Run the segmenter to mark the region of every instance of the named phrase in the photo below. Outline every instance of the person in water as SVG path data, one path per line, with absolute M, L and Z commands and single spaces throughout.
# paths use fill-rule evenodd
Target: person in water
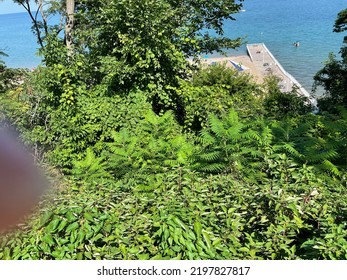
M 293 44 L 295 47 L 299 47 L 300 46 L 300 42 L 298 41 L 294 42 Z

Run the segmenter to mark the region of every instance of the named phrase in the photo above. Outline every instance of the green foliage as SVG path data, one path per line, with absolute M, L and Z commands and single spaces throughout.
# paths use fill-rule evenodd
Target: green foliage
M 101 157 L 97 158 L 93 151 L 89 147 L 86 151 L 86 155 L 85 159 L 78 161 L 77 160 L 73 161 L 73 165 L 72 174 L 73 175 L 79 180 L 86 181 L 106 178 L 110 178 L 111 177 L 109 173 L 105 170 L 106 168 L 106 162 L 105 162 L 103 157 Z
M 41 53 L 45 64 L 31 73 L 19 75 L 23 82 L 17 83 L 10 69 L 0 68 L 0 110 L 17 129 L 26 143 L 31 145 L 37 158 L 52 165 L 64 174 L 66 186 L 55 186 L 35 214 L 16 231 L 0 238 L 0 259 L 108 259 L 146 260 L 151 259 L 347 259 L 346 221 L 347 217 L 346 159 L 347 114 L 344 109 L 337 109 L 334 115 L 313 115 L 303 98 L 295 96 L 296 92 L 281 93 L 276 79 L 271 78 L 262 86 L 255 85 L 251 77 L 221 65 L 198 68 L 188 63 L 187 57 L 237 46 L 241 41 L 223 38 L 223 21 L 241 8 L 242 1 L 179 1 L 163 0 L 99 1 L 83 0 L 76 3 L 76 22 L 73 32 L 74 48 L 67 49 L 56 28 L 45 30 L 46 22 L 36 26 L 36 32 L 43 32 Z M 325 81 L 337 103 L 343 105 L 343 84 L 331 77 Z M 59 0 L 47 13 L 64 12 Z M 340 75 L 344 62 L 335 62 L 333 70 Z M 345 29 L 342 13 L 336 27 L 341 31 Z M 217 35 L 212 37 L 203 30 L 214 30 Z M 1 81 L 11 82 L 1 89 Z M 337 96 L 332 92 L 341 91 Z M 28 1 L 15 1 L 24 4 Z
M 64 87 L 63 77 L 74 77 L 72 70 L 62 67 L 55 73 L 63 79 L 54 92 L 61 95 L 39 94 L 47 81 L 36 74 L 31 77 L 33 82 L 20 90 L 7 93 L 2 99 L 5 111 L 12 120 L 18 120 L 17 124 L 27 140 L 43 146 L 44 154 L 50 161 L 64 167 L 70 175 L 69 187 L 55 194 L 22 231 L 1 238 L 0 258 L 9 259 L 342 259 L 346 257 L 345 222 L 346 200 L 344 170 L 346 126 L 346 114 L 343 110 L 338 117 L 307 115 L 275 122 L 264 118 L 243 118 L 233 109 L 221 117 L 210 115 L 207 127 L 201 131 L 198 141 L 188 133 L 183 133 L 172 112 L 159 116 L 154 113 L 142 92 L 132 92 L 126 97 L 114 95 L 109 97 L 102 86 L 77 92 L 73 103 L 60 102 Z M 48 80 L 49 84 L 55 85 L 54 81 Z
M 0 69 L 3 70 L 5 66 L 4 63 L 5 65 L 4 61 L 0 60 Z M 3 56 L 7 56 L 7 54 L 2 51 L 0 51 L 0 57 Z
M 77 51 L 86 55 L 97 78 L 96 82 L 104 85 L 108 92 L 117 92 L 126 94 L 135 87 L 143 90 L 147 97 L 151 101 L 156 112 L 164 110 L 172 110 L 179 111 L 182 101 L 171 87 L 177 87 L 181 78 L 186 78 L 189 73 L 189 64 L 186 59 L 190 56 L 196 56 L 201 53 L 219 51 L 226 48 L 234 48 L 240 45 L 241 39 L 234 40 L 223 37 L 223 20 L 231 18 L 232 13 L 237 13 L 242 5 L 233 0 L 206 3 L 206 1 L 171 1 L 165 0 L 157 1 L 153 0 L 107 1 L 84 0 L 77 3 L 76 24 L 74 32 L 74 37 Z M 216 31 L 218 35 L 212 36 L 202 31 L 205 28 Z
M 314 78 L 315 82 L 315 87 L 323 86 L 324 92 L 323 98 L 318 99 L 318 104 L 321 110 L 333 113 L 337 113 L 336 106 L 344 106 L 346 109 L 347 103 L 347 98 L 346 94 L 347 90 L 347 45 L 346 47 L 347 39 L 347 35 L 344 39 L 344 44 L 342 47 L 340 52 L 341 56 L 341 60 L 338 60 L 334 54 L 330 54 L 328 60 L 323 68 L 316 74 Z M 347 11 L 346 9 L 339 13 L 335 22 L 334 28 L 334 32 L 342 32 L 346 31 Z
M 242 117 L 250 117 L 261 110 L 261 105 L 258 98 L 260 91 L 259 87 L 252 81 L 252 77 L 227 67 L 223 63 L 214 65 L 196 70 L 189 81 L 182 81 L 178 93 L 183 101 L 184 115 L 182 122 L 187 130 L 198 131 L 208 125 L 208 114 L 214 114 L 219 117 L 227 113 L 231 108 L 237 111 Z
M 150 86 L 162 86 L 166 84 L 172 84 L 176 79 L 178 72 L 183 70 L 186 62 L 181 51 L 172 42 L 170 37 L 174 36 L 170 19 L 175 19 L 175 11 L 171 9 L 169 4 L 164 1 L 110 1 L 106 3 L 102 1 L 91 1 L 81 1 L 80 6 L 81 11 L 77 16 L 78 23 L 82 26 L 87 25 L 86 29 L 76 30 L 77 40 L 80 32 L 84 42 L 90 51 L 90 56 L 99 63 L 100 74 L 103 78 L 103 82 L 113 89 L 119 91 L 123 90 L 127 91 L 132 88 L 139 87 L 146 89 Z
M 130 127 L 136 124 L 151 106 L 141 92 L 134 92 L 124 99 L 119 96 L 107 97 L 96 91 L 92 92 L 79 85 L 73 84 L 71 79 L 75 76 L 74 68 L 68 69 L 62 66 L 56 66 L 56 71 L 47 75 L 47 69 L 38 68 L 31 77 L 32 82 L 25 87 L 12 92 L 7 93 L 3 101 L 4 110 L 9 118 L 22 133 L 25 142 L 34 146 L 38 157 L 44 156 L 57 166 L 61 167 L 68 172 L 73 160 L 81 159 L 88 147 L 95 146 L 97 150 L 102 149 L 104 142 L 110 140 L 113 132 L 123 127 Z M 47 83 L 55 89 L 50 92 L 46 92 Z M 53 78 L 55 74 L 62 80 L 59 84 Z
M 164 173 L 150 174 L 139 183 L 128 179 L 111 184 L 105 183 L 93 186 L 89 184 L 63 189 L 51 204 L 43 207 L 32 220 L 29 225 L 16 233 L 1 238 L 0 259 L 126 259 L 130 260 L 147 259 L 331 259 L 345 259 L 347 251 L 344 225 L 346 200 L 346 188 L 338 183 L 334 187 L 334 192 L 308 167 L 295 168 L 288 173 L 288 177 L 283 177 L 279 167 L 283 164 L 278 160 L 275 178 L 256 185 L 236 182 L 233 176 L 218 175 L 205 177 L 185 169 L 179 168 Z
M 337 60 L 335 56 L 331 54 L 323 69 L 320 70 L 314 77 L 316 86 L 323 86 L 325 91 L 323 97 L 318 99 L 318 103 L 319 107 L 322 111 L 326 111 L 336 113 L 336 106 L 342 106 L 346 107 L 347 102 L 347 98 L 346 94 L 347 90 L 347 64 L 343 61 Z
M 223 172 L 234 174 L 238 178 L 240 174 L 239 172 L 245 168 L 244 164 L 247 162 L 247 155 L 257 156 L 257 150 L 252 150 L 252 140 L 257 137 L 256 132 L 250 129 L 240 121 L 236 112 L 231 110 L 226 118 L 220 119 L 213 115 L 209 116 L 209 129 L 203 130 L 201 134 L 200 142 L 203 144 L 202 152 L 198 154 L 196 160 L 197 164 L 196 169 L 214 173 Z
M 343 32 L 347 30 L 347 9 L 344 9 L 338 13 L 337 18 L 334 25 L 334 32 Z
M 346 152 L 345 143 L 346 131 L 344 115 L 338 120 L 320 116 L 306 115 L 300 118 L 277 121 L 258 120 L 251 123 L 239 119 L 238 114 L 234 111 L 230 111 L 229 115 L 220 119 L 213 115 L 209 116 L 209 127 L 201 131 L 200 141 L 201 145 L 200 151 L 196 155 L 196 169 L 211 173 L 222 172 L 230 173 L 240 180 L 259 180 L 270 176 L 269 167 L 279 155 L 284 154 L 295 163 L 312 165 L 318 172 L 326 172 L 332 176 L 341 176 L 340 168 L 345 168 L 344 160 Z
M 7 56 L 7 54 L 1 51 L 0 50 L 0 93 L 2 93 L 6 92 L 6 91 L 14 88 L 17 87 L 23 83 L 27 75 L 27 70 L 23 69 L 17 69 L 7 68 L 4 61 L 1 60 L 2 55 L 3 56 Z
M 265 81 L 266 89 L 267 93 L 264 100 L 264 109 L 266 116 L 277 119 L 283 119 L 289 117 L 294 117 L 300 115 L 304 115 L 309 113 L 313 111 L 313 108 L 307 97 L 299 96 L 296 88 L 294 88 L 289 92 L 282 92 L 278 86 L 278 82 L 279 80 L 275 77 L 271 76 Z
M 170 45 L 189 56 L 199 53 L 218 51 L 227 48 L 239 46 L 240 40 L 234 40 L 224 37 L 223 25 L 225 19 L 233 19 L 232 15 L 240 11 L 243 1 L 226 0 L 217 2 L 206 3 L 206 1 L 197 1 L 187 0 L 179 2 L 170 0 L 156 1 L 140 1 L 136 0 L 128 1 L 110 1 L 106 4 L 101 1 L 95 1 L 85 0 L 77 2 L 77 18 L 78 24 L 81 24 L 81 29 L 88 25 L 91 29 L 88 33 L 98 37 L 97 41 L 102 43 L 100 51 L 109 53 L 116 46 L 124 47 L 123 44 L 128 41 L 135 42 L 134 38 L 138 38 L 138 42 L 142 42 L 143 39 L 148 39 L 152 46 L 169 50 Z M 156 44 L 157 37 L 162 39 L 162 48 Z M 85 43 L 95 47 L 92 41 L 93 38 L 89 38 Z M 216 35 L 212 36 L 206 29 L 215 31 Z M 110 37 L 111 41 L 108 44 L 105 39 Z M 141 40 L 138 36 L 139 34 L 144 35 Z M 102 32 L 97 35 L 93 30 Z M 117 24 L 107 24 L 112 22 Z
M 27 75 L 27 74 L 26 70 L 20 69 L 14 69 L 8 68 L 4 66 L 2 69 L 0 64 L 0 93 L 4 93 L 9 90 L 17 87 L 22 84 L 25 79 Z
M 181 134 L 178 126 L 171 112 L 166 113 L 160 117 L 154 114 L 153 111 L 148 111 L 144 116 L 144 120 L 140 121 L 136 126 L 131 129 L 122 129 L 118 132 L 113 133 L 112 142 L 107 144 L 106 151 L 102 154 L 106 155 L 107 161 L 112 174 L 116 177 L 121 177 L 125 175 L 130 178 L 136 175 L 143 174 L 144 178 L 150 173 L 154 174 L 163 172 L 165 169 L 187 165 L 189 164 L 189 160 L 193 152 L 193 146 L 188 140 L 186 136 Z
M 337 176 L 341 175 L 337 167 L 334 163 L 337 163 L 339 158 L 343 158 L 342 150 L 343 142 L 341 132 L 344 134 L 344 128 L 340 127 L 336 127 L 337 122 L 319 116 L 315 116 L 305 116 L 305 122 L 283 122 L 282 124 L 274 123 L 273 130 L 279 144 L 286 149 L 295 160 L 302 163 L 308 163 L 316 167 L 321 171 L 327 171 Z

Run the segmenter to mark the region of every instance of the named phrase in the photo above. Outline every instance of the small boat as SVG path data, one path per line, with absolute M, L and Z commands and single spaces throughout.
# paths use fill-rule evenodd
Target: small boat
M 244 9 L 239 10 L 242 12 L 246 12 L 246 10 Z

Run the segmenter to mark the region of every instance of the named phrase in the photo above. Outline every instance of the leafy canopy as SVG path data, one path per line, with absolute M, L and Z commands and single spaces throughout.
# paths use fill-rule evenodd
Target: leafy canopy
M 340 51 L 341 56 L 341 60 L 336 59 L 336 55 L 330 54 L 329 59 L 326 63 L 324 67 L 316 74 L 314 78 L 315 82 L 315 86 L 322 86 L 324 90 L 324 95 L 322 99 L 320 99 L 318 104 L 321 110 L 326 111 L 337 113 L 336 106 L 340 105 L 341 106 L 347 107 L 347 39 L 346 35 L 344 39 L 344 44 Z M 334 28 L 334 32 L 343 32 L 347 30 L 347 8 L 339 13 L 335 22 Z

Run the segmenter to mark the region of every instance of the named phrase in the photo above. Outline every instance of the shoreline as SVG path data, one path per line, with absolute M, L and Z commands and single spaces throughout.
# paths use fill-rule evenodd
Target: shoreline
M 241 72 L 247 73 L 253 76 L 256 83 L 262 84 L 268 75 L 276 75 L 280 80 L 279 87 L 282 92 L 290 92 L 296 86 L 299 95 L 307 97 L 312 105 L 316 107 L 317 103 L 316 98 L 303 87 L 294 76 L 287 72 L 275 57 L 266 46 L 264 43 L 258 43 L 256 44 L 246 44 L 248 55 L 240 55 L 224 57 L 206 57 L 201 60 L 202 64 L 212 65 L 216 63 L 226 63 L 226 67 L 233 68 Z

